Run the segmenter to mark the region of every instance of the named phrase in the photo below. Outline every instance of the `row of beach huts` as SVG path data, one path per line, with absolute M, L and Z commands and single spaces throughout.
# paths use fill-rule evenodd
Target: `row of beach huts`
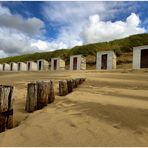
M 36 61 L 38 62 L 32 61 L 21 62 L 15 63 L 16 62 L 6 63 L 0 64 L 0 71 L 8 72 L 9 71 L 15 72 L 22 71 L 48 71 L 49 69 L 49 62 L 43 59 L 40 59 Z M 116 56 L 114 52 L 112 51 L 105 51 L 103 52 L 98 52 L 97 55 L 97 59 L 100 59 L 98 60 L 97 61 L 97 69 L 115 69 L 116 67 Z M 82 55 L 72 55 L 74 56 L 70 56 L 70 66 L 69 70 L 85 70 L 86 68 L 86 58 Z M 58 70 L 65 70 L 65 61 L 59 57 L 57 58 L 52 58 L 51 60 L 51 64 L 50 69 L 51 71 Z
M 40 59 L 36 61 L 38 62 L 31 61 L 23 62 L 14 63 L 16 62 L 6 63 L 0 64 L 0 71 L 8 72 L 9 71 L 15 72 L 20 71 L 48 71 L 49 69 L 49 62 L 43 59 Z M 100 70 L 103 69 L 111 70 L 112 69 L 116 69 L 116 54 L 113 52 L 115 51 L 99 51 L 101 52 L 97 52 L 96 61 L 96 69 Z M 144 45 L 146 46 L 142 46 L 134 47 L 133 50 L 133 69 L 148 68 L 148 45 Z M 69 70 L 85 70 L 86 68 L 86 58 L 82 55 L 72 55 L 74 56 L 70 56 L 70 66 Z M 65 61 L 59 57 L 57 58 L 52 58 L 51 61 L 51 71 L 58 70 L 65 70 Z

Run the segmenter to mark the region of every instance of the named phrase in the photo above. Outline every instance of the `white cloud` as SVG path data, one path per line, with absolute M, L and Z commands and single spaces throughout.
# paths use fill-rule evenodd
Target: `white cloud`
M 79 23 L 84 21 L 89 18 L 89 16 L 97 14 L 100 16 L 101 20 L 105 20 L 113 18 L 118 14 L 121 12 L 125 11 L 126 8 L 126 13 L 127 13 L 136 7 L 138 7 L 137 6 L 135 2 L 133 6 L 133 3 L 124 2 L 120 2 L 108 1 L 107 2 L 103 1 L 68 1 L 62 2 L 58 1 L 60 2 L 45 2 L 45 4 L 43 6 L 42 14 L 48 21 L 49 19 L 49 23 L 52 22 L 57 22 L 60 24 L 65 24 L 70 25 L 75 23 Z
M 40 19 L 36 18 L 35 17 L 26 19 L 22 17 L 19 15 L 13 15 L 8 8 L 4 7 L 0 4 L 0 57 L 3 57 L 17 55 L 26 53 L 30 53 L 44 50 L 48 50 L 47 49 L 43 44 L 46 44 L 46 41 L 42 41 L 42 44 L 36 39 L 32 36 L 34 35 L 38 37 L 40 35 L 42 27 L 44 26 L 44 21 L 43 23 Z M 32 45 L 34 44 L 39 44 L 38 46 Z
M 94 15 L 89 17 L 89 20 L 87 25 L 86 25 L 81 33 L 84 43 L 90 43 L 97 42 L 110 41 L 114 39 L 118 39 L 121 38 L 126 37 L 133 34 L 143 33 L 147 31 L 143 28 L 141 28 L 139 27 L 140 21 L 139 17 L 136 14 L 132 13 L 129 17 L 127 17 L 126 21 L 119 21 L 113 22 L 109 21 L 105 22 L 100 20 L 99 15 Z
M 126 13 L 131 12 L 131 11 L 136 9 L 137 5 L 136 1 L 134 4 L 130 2 L 94 2 L 88 1 L 90 2 L 56 2 L 44 3 L 46 4 L 43 8 L 43 13 L 46 18 L 49 22 L 54 28 L 58 23 L 59 30 L 59 34 L 57 38 L 55 39 L 55 43 L 64 42 L 67 47 L 72 47 L 74 42 L 80 44 L 78 45 L 89 43 L 107 41 L 124 37 L 134 34 L 141 33 L 145 32 L 145 29 L 140 27 L 140 20 L 137 14 L 132 13 L 125 21 L 121 20 L 115 22 L 107 21 L 110 20 L 121 13 L 126 10 Z
M 12 15 L 9 9 L 5 7 L 2 7 L 0 3 L 0 27 L 3 27 L 15 29 L 32 36 L 33 35 L 35 35 L 41 32 L 41 29 L 44 28 L 44 22 L 41 20 L 37 18 L 34 18 L 36 17 L 26 19 L 22 17 L 19 15 Z
M 4 15 L 5 14 L 10 15 L 10 10 L 8 8 L 4 7 L 2 7 L 1 3 L 0 5 L 0 15 Z

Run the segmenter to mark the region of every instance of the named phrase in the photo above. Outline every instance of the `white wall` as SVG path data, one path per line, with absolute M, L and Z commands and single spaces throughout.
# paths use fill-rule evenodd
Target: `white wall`
M 3 64 L 0 64 L 0 71 L 3 71 Z

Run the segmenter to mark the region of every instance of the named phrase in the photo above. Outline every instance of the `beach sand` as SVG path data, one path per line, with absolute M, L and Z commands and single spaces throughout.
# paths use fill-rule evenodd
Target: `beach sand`
M 15 85 L 14 100 L 14 128 L 6 131 L 0 134 L 0 146 L 27 146 L 25 147 L 34 146 L 86 146 L 148 146 L 148 72 L 128 71 L 121 70 L 117 71 L 96 71 L 87 70 L 85 71 L 73 72 L 69 71 L 57 72 L 43 72 L 9 73 L 0 73 L 0 80 L 1 84 Z M 24 110 L 25 106 L 27 83 L 36 81 L 39 80 L 54 80 L 54 85 L 56 97 L 55 102 L 38 111 L 32 113 L 28 113 Z M 77 78 L 80 77 L 85 77 L 86 81 L 71 93 L 63 97 L 58 96 L 58 81 L 71 78 Z

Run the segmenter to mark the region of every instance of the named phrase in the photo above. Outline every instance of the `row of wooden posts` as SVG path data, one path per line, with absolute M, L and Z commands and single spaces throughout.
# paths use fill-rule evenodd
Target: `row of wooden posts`
M 34 83 L 28 83 L 27 88 L 27 93 L 25 110 L 28 112 L 33 112 L 33 111 L 41 109 L 48 104 L 54 102 L 55 98 L 54 85 L 52 80 L 48 80 L 50 81 L 38 81 Z M 7 129 L 13 128 L 13 98 L 14 87 L 12 86 L 0 85 L 0 132 L 4 132 Z M 85 81 L 85 78 L 75 78 L 77 79 L 63 80 L 59 81 L 59 94 L 60 96 L 64 96 L 72 92 L 74 88 L 76 88 Z

